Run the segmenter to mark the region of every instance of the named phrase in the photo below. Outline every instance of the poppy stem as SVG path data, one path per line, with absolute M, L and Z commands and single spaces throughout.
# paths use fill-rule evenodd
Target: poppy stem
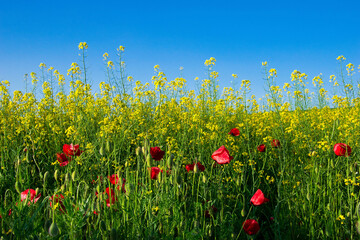
M 238 235 L 237 236 L 236 240 L 238 239 L 243 229 L 245 222 L 246 221 L 244 221 L 241 227 L 241 229 Z M 245 219 L 245 220 L 249 218 L 248 217 L 252 209 L 253 205 L 251 205 L 251 206 Z

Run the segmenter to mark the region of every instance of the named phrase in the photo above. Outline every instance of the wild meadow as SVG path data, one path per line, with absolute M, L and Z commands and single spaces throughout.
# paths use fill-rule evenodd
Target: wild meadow
M 195 79 L 195 89 L 191 89 L 183 76 L 170 80 L 157 64 L 154 68 L 154 75 L 148 83 L 137 81 L 127 74 L 124 61 L 124 47 L 118 47 L 116 57 L 111 59 L 107 53 L 103 55 L 106 80 L 97 87 L 90 84 L 86 59 L 88 45 L 83 42 L 78 45 L 81 59 L 63 74 L 41 62 L 39 72 L 26 75 L 26 91 L 9 92 L 9 81 L 0 82 L 0 239 L 359 239 L 359 226 L 360 146 L 360 79 L 357 66 L 350 63 L 342 56 L 338 56 L 339 70 L 334 69 L 334 75 L 328 76 L 319 75 L 310 80 L 305 73 L 294 70 L 286 84 L 278 86 L 277 71 L 266 62 L 261 63 L 267 94 L 261 99 L 251 94 L 251 81 L 241 80 L 233 73 L 233 81 L 240 84 L 220 89 L 218 85 L 219 74 L 216 70 L 216 58 L 205 60 L 207 79 Z

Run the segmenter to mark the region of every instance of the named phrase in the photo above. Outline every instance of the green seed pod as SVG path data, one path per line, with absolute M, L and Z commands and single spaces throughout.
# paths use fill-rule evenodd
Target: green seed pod
M 54 177 L 57 182 L 58 180 L 59 171 L 57 170 L 55 170 Z
M 51 237 L 52 236 L 53 237 L 58 235 L 59 233 L 59 229 L 55 221 L 51 224 L 51 225 L 49 229 L 49 233 Z

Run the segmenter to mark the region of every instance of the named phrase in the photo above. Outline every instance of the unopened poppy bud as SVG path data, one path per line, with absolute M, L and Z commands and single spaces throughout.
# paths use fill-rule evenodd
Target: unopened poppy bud
M 197 164 L 194 165 L 194 171 L 193 169 L 194 173 L 195 173 L 199 172 L 199 168 Z
M 244 208 L 241 210 L 241 216 L 244 217 L 246 216 L 246 212 Z
M 51 224 L 51 225 L 49 229 L 49 235 L 53 237 L 58 235 L 59 233 L 59 229 L 55 221 Z
M 353 167 L 354 166 L 350 165 L 349 169 L 352 174 L 353 171 Z
M 99 152 L 102 157 L 103 155 L 103 146 L 101 146 Z
M 65 184 L 63 184 L 60 189 L 61 189 L 61 192 L 65 192 Z
M 141 147 L 137 147 L 139 148 L 136 148 L 136 155 L 139 156 L 142 152 L 142 148 Z
M 16 181 L 15 186 L 16 191 L 19 193 L 21 193 L 19 185 L 19 183 L 20 182 Z
M 49 219 L 45 221 L 44 227 L 45 231 L 48 231 L 52 223 L 52 219 Z
M 49 173 L 49 172 L 48 171 L 44 174 L 44 178 L 43 179 L 45 183 L 48 177 Z
M 58 177 L 59 171 L 57 170 L 55 170 L 54 177 L 56 181 L 58 181 Z
M 36 197 L 39 193 L 39 188 L 36 188 L 35 191 L 35 192 Z
M 76 181 L 77 176 L 77 172 L 75 171 L 74 170 L 71 176 L 72 180 L 72 181 Z
M 203 183 L 206 183 L 207 179 L 205 175 L 206 174 L 203 174 L 202 179 Z

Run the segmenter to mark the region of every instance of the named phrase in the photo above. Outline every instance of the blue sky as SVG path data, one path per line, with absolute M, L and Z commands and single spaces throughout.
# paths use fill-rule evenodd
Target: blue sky
M 194 77 L 205 78 L 204 61 L 213 56 L 217 60 L 215 70 L 219 72 L 220 87 L 230 86 L 231 74 L 237 73 L 240 79 L 251 79 L 253 92 L 258 97 L 264 96 L 261 62 L 268 61 L 269 66 L 278 69 L 278 83 L 290 82 L 290 73 L 295 69 L 309 74 L 309 81 L 321 72 L 326 81 L 331 74 L 337 74 L 340 69 L 335 57 L 343 55 L 357 67 L 360 63 L 360 1 L 223 1 L 220 6 L 219 1 L 107 1 L 102 4 L 90 1 L 21 1 L 1 1 L 0 6 L 0 80 L 10 80 L 12 90 L 24 90 L 23 75 L 32 71 L 40 73 L 39 64 L 43 62 L 65 74 L 72 62 L 79 62 L 78 42 L 87 42 L 89 46 L 88 55 L 89 77 L 95 85 L 105 80 L 105 69 L 102 59 L 103 52 L 108 52 L 110 57 L 115 57 L 116 48 L 120 45 L 125 46 L 125 58 L 128 74 L 143 82 L 150 82 L 153 74 L 153 66 L 158 64 L 170 80 L 180 75 L 179 66 L 184 67 L 183 75 L 188 81 L 189 86 L 194 88 Z

